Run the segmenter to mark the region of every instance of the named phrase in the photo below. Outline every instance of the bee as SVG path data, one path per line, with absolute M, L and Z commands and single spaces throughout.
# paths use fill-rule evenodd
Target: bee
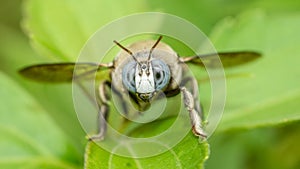
M 106 63 L 60 63 L 35 65 L 23 68 L 19 71 L 21 75 L 30 79 L 42 82 L 49 82 L 53 83 L 62 82 L 70 82 L 73 80 L 82 80 L 91 73 L 98 73 L 108 69 L 109 77 L 105 80 L 101 81 L 97 90 L 99 100 L 98 117 L 98 133 L 90 138 L 90 140 L 101 140 L 105 137 L 109 112 L 110 92 L 114 92 L 120 99 L 124 100 L 122 107 L 126 114 L 128 110 L 128 100 L 132 100 L 136 104 L 139 111 L 144 112 L 154 100 L 158 100 L 162 94 L 167 97 L 171 97 L 181 93 L 184 105 L 189 113 L 193 135 L 203 138 L 208 137 L 204 130 L 203 121 L 203 113 L 198 96 L 198 85 L 195 77 L 186 76 L 188 69 L 186 64 L 191 64 L 204 66 L 204 63 L 212 65 L 219 57 L 224 67 L 229 67 L 238 65 L 252 61 L 260 57 L 260 53 L 248 51 L 217 53 L 184 57 L 179 56 L 168 44 L 161 42 L 162 35 L 156 41 L 152 40 L 140 41 L 134 43 L 127 47 L 125 47 L 115 40 L 114 43 L 122 49 L 112 62 Z M 189 89 L 185 86 L 191 85 Z

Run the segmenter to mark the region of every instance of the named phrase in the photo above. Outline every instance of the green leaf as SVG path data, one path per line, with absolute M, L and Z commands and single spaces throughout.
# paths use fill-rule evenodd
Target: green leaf
M 162 119 L 144 124 L 134 123 L 130 123 L 123 135 L 127 135 L 131 137 L 130 139 L 124 138 L 119 138 L 110 139 L 111 130 L 108 130 L 107 138 L 97 144 L 93 142 L 89 142 L 86 148 L 85 159 L 85 165 L 86 169 L 99 168 L 121 168 L 119 169 L 128 168 L 162 168 L 160 167 L 169 168 L 203 168 L 205 162 L 209 156 L 209 146 L 208 142 L 200 140 L 189 130 L 187 131 L 187 135 L 180 139 L 178 143 L 172 146 L 172 142 L 179 138 L 174 135 L 182 134 L 181 128 L 186 128 L 181 126 L 184 125 L 190 127 L 188 113 L 186 112 L 181 112 L 186 114 L 186 116 L 180 116 L 185 119 L 183 123 L 174 121 L 178 118 L 175 116 L 168 116 Z M 170 98 L 171 102 L 166 107 L 166 112 L 171 112 L 171 110 L 178 109 L 178 100 L 180 103 L 180 97 Z M 116 111 L 112 110 L 111 114 L 112 118 L 108 119 L 113 122 L 113 123 L 118 120 Z M 138 144 L 131 144 L 131 138 L 141 139 L 146 142 L 138 142 Z M 108 148 L 102 144 L 106 145 L 115 141 L 115 139 L 118 140 L 114 146 Z M 113 152 L 119 153 L 118 149 L 121 152 L 130 152 L 120 154 L 126 154 L 127 157 L 117 155 Z M 164 132 L 174 126 L 174 124 L 176 129 L 172 129 L 171 135 Z M 165 137 L 158 139 L 152 139 L 150 138 L 159 135 Z M 167 143 L 162 140 L 171 140 Z M 148 116 L 145 113 L 142 117 Z M 145 153 L 147 157 L 142 157 Z M 117 121 L 121 124 L 122 120 Z M 157 154 L 155 152 L 163 152 Z M 113 124 L 109 125 L 113 127 Z M 156 145 L 152 145 L 153 142 Z
M 131 158 L 118 156 L 106 151 L 93 142 L 89 142 L 86 149 L 85 169 L 104 168 L 124 169 L 127 168 L 140 168 L 138 169 L 146 168 L 144 169 L 153 168 L 160 168 L 162 167 L 167 169 L 182 168 L 204 168 L 203 164 L 207 159 L 209 155 L 209 146 L 207 142 L 198 143 L 198 141 L 192 133 L 190 133 L 178 144 L 172 148 L 168 151 L 162 154 L 156 156 L 145 158 Z M 149 131 L 149 128 L 146 129 Z
M 268 15 L 260 10 L 253 10 L 245 13 L 236 18 L 227 18 L 216 27 L 211 35 L 211 39 L 216 47 L 220 51 L 254 50 L 262 53 L 263 57 L 254 63 L 228 70 L 227 74 L 236 73 L 248 73 L 252 75 L 252 78 L 245 78 L 229 79 L 227 82 L 227 98 L 225 112 L 223 118 L 219 127 L 219 131 L 235 129 L 246 129 L 263 126 L 275 125 L 300 120 L 300 114 L 298 106 L 300 99 L 300 82 L 299 78 L 300 72 L 299 66 L 300 60 L 298 56 L 300 49 L 297 44 L 300 44 L 300 35 L 298 32 L 300 28 L 300 14 Z M 207 104 L 209 101 L 204 99 Z
M 102 26 L 110 21 L 131 13 L 144 11 L 144 1 L 137 0 L 125 1 L 98 1 L 92 0 L 83 2 L 79 1 L 72 1 L 50 0 L 46 1 L 32 0 L 26 1 L 25 8 L 27 16 L 24 21 L 23 24 L 26 30 L 33 40 L 33 46 L 45 56 L 61 61 L 74 61 L 77 57 L 82 47 L 91 35 Z M 110 7 L 115 8 L 113 13 Z
M 51 116 L 49 117 L 55 120 L 55 121 L 63 131 L 69 138 L 78 149 L 78 151 L 83 151 L 84 147 L 83 143 L 85 134 L 82 130 L 73 107 L 72 100 L 71 85 L 54 85 L 48 86 L 44 84 L 33 82 L 23 78 L 17 73 L 20 69 L 33 63 L 45 63 L 45 61 L 38 59 L 38 57 L 31 48 L 24 34 L 19 30 L 13 29 L 5 25 L 0 25 L 0 31 L 1 37 L 0 42 L 1 70 L 7 74 L 12 78 L 18 83 L 28 90 L 32 96 L 36 98 L 37 104 L 44 108 L 46 112 Z M 19 48 L 16 51 L 16 46 Z
M 61 131 L 49 117 L 46 113 L 32 97 L 15 83 L 1 72 L 0 73 L 0 94 L 3 99 L 0 101 L 0 131 L 1 135 L 0 140 L 0 168 L 12 169 L 21 168 L 27 168 L 36 169 L 40 168 L 63 169 L 77 169 L 76 165 L 80 156 L 72 144 L 67 140 L 65 136 Z
M 25 1 L 25 17 L 23 22 L 23 26 L 30 37 L 35 48 L 42 56 L 50 58 L 57 61 L 74 61 L 77 57 L 81 49 L 90 36 L 101 27 L 110 22 L 121 17 L 135 13 L 154 11 L 169 13 L 186 19 L 194 24 L 207 34 L 217 21 L 227 15 L 234 15 L 239 12 L 244 10 L 249 6 L 256 6 L 256 2 L 248 1 L 250 2 L 228 1 L 217 0 L 210 2 L 206 2 L 195 0 L 190 1 L 189 3 L 179 0 L 152 1 L 150 0 L 125 0 L 121 1 L 115 0 L 87 0 L 83 2 L 79 1 L 53 0 L 46 0 L 42 1 L 36 0 Z M 277 3 L 274 5 L 272 0 L 266 0 L 263 2 L 268 2 L 265 6 L 272 9 L 276 12 Z M 286 10 L 292 8 L 287 5 Z M 223 10 L 214 10 L 222 7 Z M 292 4 L 293 7 L 297 5 Z

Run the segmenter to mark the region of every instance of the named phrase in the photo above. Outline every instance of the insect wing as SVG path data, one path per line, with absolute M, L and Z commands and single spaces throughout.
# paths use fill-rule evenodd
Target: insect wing
M 105 70 L 109 67 L 102 66 L 96 63 L 58 63 L 54 64 L 43 64 L 30 66 L 23 69 L 18 72 L 23 76 L 32 80 L 40 82 L 53 83 L 57 83 L 70 82 L 74 79 L 75 80 L 81 80 L 95 78 L 95 73 L 97 73 L 101 71 Z M 74 75 L 74 71 L 75 69 L 75 73 Z
M 202 55 L 187 57 L 182 58 L 182 61 L 186 63 L 191 63 L 196 64 L 202 66 L 207 66 L 211 68 L 216 68 L 220 67 L 220 60 L 222 63 L 223 67 L 231 67 L 244 64 L 255 60 L 261 57 L 261 54 L 256 52 L 248 51 L 242 51 L 240 52 L 233 52 L 215 53 Z

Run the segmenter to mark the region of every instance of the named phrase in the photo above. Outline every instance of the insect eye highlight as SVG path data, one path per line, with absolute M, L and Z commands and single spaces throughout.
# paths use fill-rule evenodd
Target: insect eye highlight
M 161 78 L 161 74 L 158 72 L 156 72 L 155 77 L 156 80 Z

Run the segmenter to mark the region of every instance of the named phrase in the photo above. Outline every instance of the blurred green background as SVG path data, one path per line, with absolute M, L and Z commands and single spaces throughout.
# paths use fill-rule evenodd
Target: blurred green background
M 86 140 L 73 108 L 71 86 L 70 84 L 53 85 L 39 84 L 25 80 L 16 73 L 20 68 L 37 63 L 52 62 L 75 61 L 79 51 L 89 37 L 99 28 L 111 20 L 137 12 L 155 11 L 170 13 L 186 19 L 194 24 L 208 36 L 219 51 L 255 50 L 263 53 L 263 58 L 253 63 L 226 71 L 229 75 L 242 72 L 252 76 L 227 79 L 227 102 L 223 118 L 217 131 L 208 141 L 210 145 L 210 157 L 204 164 L 205 169 L 300 169 L 300 122 L 300 114 L 298 106 L 300 102 L 300 71 L 299 67 L 300 59 L 300 2 L 293 0 L 280 1 L 276 0 L 250 0 L 246 1 L 230 0 L 193 0 L 189 1 L 169 0 L 161 1 L 151 0 L 126 0 L 122 1 L 106 0 L 69 1 L 65 0 L 9 0 L 2 0 L 0 4 L 0 97 L 0 168 L 7 169 L 26 168 L 30 169 L 35 168 L 68 169 L 83 168 Z M 205 98 L 205 84 L 201 88 L 204 107 L 209 104 L 209 97 Z M 138 168 L 131 165 L 123 166 L 116 163 L 115 168 Z M 186 160 L 197 161 L 198 156 L 192 156 Z M 166 168 L 175 168 L 172 166 L 160 166 Z M 187 165 L 182 168 L 195 168 Z M 141 168 L 151 168 L 146 165 Z

